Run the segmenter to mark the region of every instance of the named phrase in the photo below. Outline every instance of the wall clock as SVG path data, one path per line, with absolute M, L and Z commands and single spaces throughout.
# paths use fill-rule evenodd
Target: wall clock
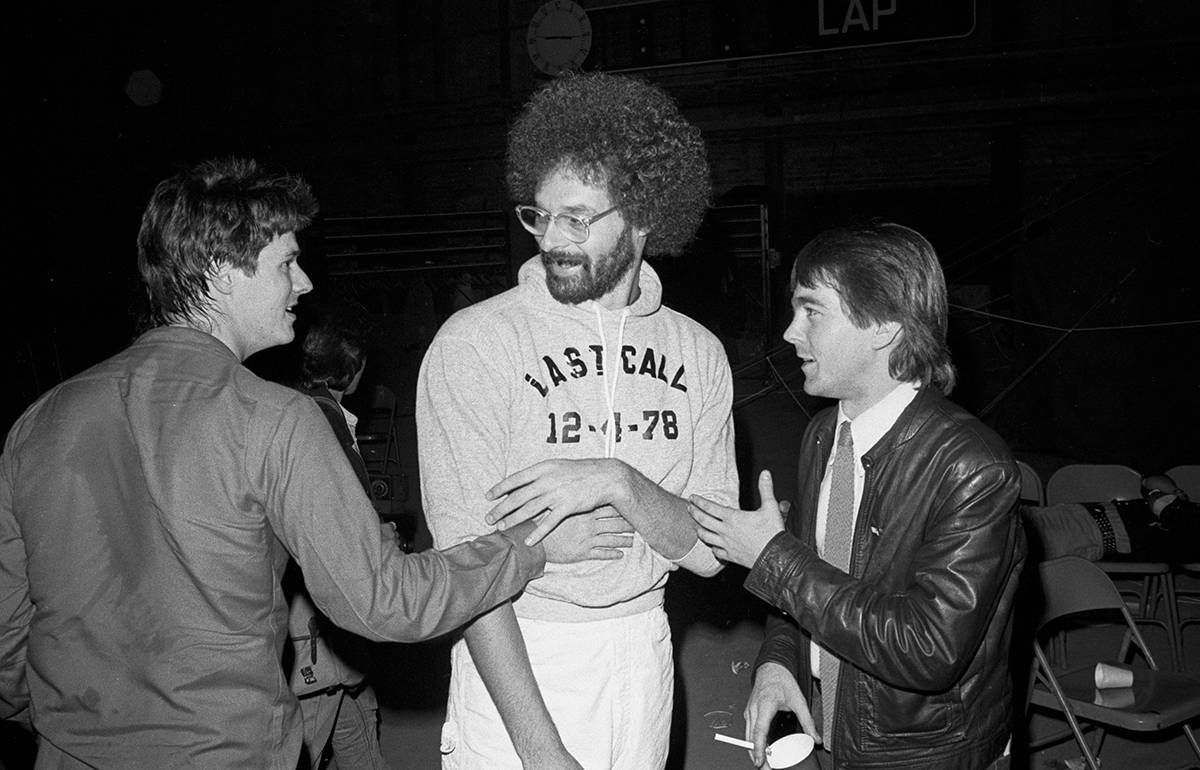
M 529 23 L 526 40 L 528 52 L 533 63 L 540 71 L 549 75 L 556 75 L 564 71 L 580 67 L 590 52 L 592 36 L 590 21 L 584 9 L 570 0 L 551 0 L 542 5 L 535 13 Z

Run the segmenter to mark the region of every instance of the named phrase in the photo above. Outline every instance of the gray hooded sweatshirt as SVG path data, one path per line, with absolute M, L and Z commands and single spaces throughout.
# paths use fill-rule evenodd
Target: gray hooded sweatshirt
M 692 319 L 661 305 L 662 285 L 654 270 L 643 262 L 639 276 L 640 297 L 630 306 L 611 312 L 592 300 L 574 306 L 558 302 L 549 293 L 539 256 L 521 266 L 517 287 L 457 312 L 440 328 L 424 359 L 419 376 L 416 407 L 423 509 L 436 546 L 443 548 L 494 530 L 483 518 L 492 505 L 483 493 L 506 476 L 543 460 L 617 457 L 669 492 L 681 496 L 699 494 L 731 507 L 738 504 L 738 478 L 735 464 L 731 372 L 720 340 Z M 589 620 L 635 614 L 660 605 L 667 574 L 678 565 L 656 552 L 636 533 L 633 545 L 619 560 L 592 560 L 570 564 L 550 564 L 515 603 L 517 616 L 556 621 Z

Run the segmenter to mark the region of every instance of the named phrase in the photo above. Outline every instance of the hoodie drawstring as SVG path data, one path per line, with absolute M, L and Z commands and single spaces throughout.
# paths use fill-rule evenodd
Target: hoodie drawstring
M 607 428 L 605 438 L 605 458 L 611 458 L 615 456 L 616 433 L 618 429 L 615 423 L 615 413 L 614 408 L 616 388 L 620 373 L 620 367 L 613 367 L 609 355 L 610 351 L 605 334 L 602 315 L 598 306 L 593 304 L 597 320 L 598 329 L 605 352 L 604 383 L 603 387 L 607 412 Z M 629 308 L 623 308 L 618 325 L 617 345 L 615 349 L 616 359 L 619 365 L 620 352 L 623 346 L 623 335 L 626 321 L 629 315 Z M 610 373 L 612 371 L 611 385 L 609 385 Z

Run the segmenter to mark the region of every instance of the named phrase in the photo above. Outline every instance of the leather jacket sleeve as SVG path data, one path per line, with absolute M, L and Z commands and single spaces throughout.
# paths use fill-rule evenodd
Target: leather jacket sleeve
M 861 509 L 851 577 L 820 559 L 814 549 L 789 532 L 780 533 L 765 548 L 746 581 L 746 588 L 790 615 L 821 644 L 870 675 L 895 686 L 928 691 L 944 690 L 956 684 L 984 638 L 997 602 L 1019 558 L 1019 519 L 1014 513 L 1019 487 L 1012 464 L 1000 457 L 980 461 L 959 456 L 934 488 L 913 479 L 912 511 L 883 511 L 892 521 L 908 523 L 907 531 L 889 531 L 889 536 L 909 544 L 884 544 L 860 516 L 873 514 L 865 499 Z M 773 660 L 793 667 L 807 659 L 806 637 L 786 619 L 772 619 L 758 663 Z M 886 558 L 868 558 L 868 551 L 900 548 Z M 905 499 L 894 495 L 886 502 L 903 505 Z

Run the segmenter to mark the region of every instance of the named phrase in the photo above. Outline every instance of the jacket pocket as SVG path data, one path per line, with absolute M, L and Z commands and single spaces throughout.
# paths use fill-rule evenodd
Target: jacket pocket
M 894 751 L 908 747 L 927 747 L 932 743 L 946 745 L 966 740 L 965 712 L 959 687 L 940 693 L 914 692 L 893 687 L 870 677 L 860 677 L 857 683 L 858 703 L 863 717 L 857 720 L 863 749 L 868 750 L 885 748 Z

